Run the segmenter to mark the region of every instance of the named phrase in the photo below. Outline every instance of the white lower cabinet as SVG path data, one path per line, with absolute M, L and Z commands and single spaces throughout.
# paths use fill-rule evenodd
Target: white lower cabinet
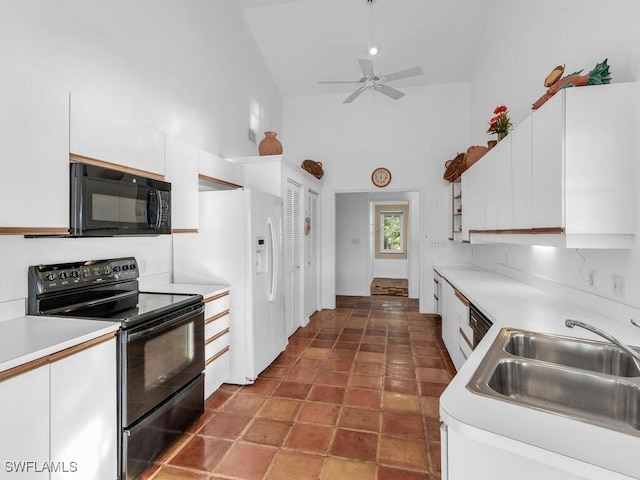
M 51 461 L 63 463 L 66 469 L 51 473 L 51 480 L 80 478 L 103 479 L 115 479 L 117 475 L 117 440 L 116 357 L 116 343 L 115 338 L 50 363 L 50 411 Z
M 117 414 L 116 337 L 112 334 L 96 343 L 92 341 L 33 362 L 42 365 L 29 370 L 29 365 L 16 367 L 16 373 L 3 381 L 1 377 L 9 372 L 0 372 L 0 462 L 0 479 L 9 478 L 50 479 L 54 480 L 83 478 L 101 480 L 113 480 L 117 478 Z M 21 367 L 27 371 L 20 374 Z
M 211 296 L 204 296 L 205 306 L 205 388 L 204 394 L 205 400 L 213 393 L 227 380 L 229 375 L 230 314 L 230 291 L 228 290 Z
M 442 338 L 456 370 L 460 369 L 466 360 L 471 350 L 471 346 L 467 344 L 467 340 L 472 340 L 463 329 L 468 326 L 469 308 L 469 303 L 467 299 L 450 284 L 443 279 L 441 281 L 442 285 L 441 289 L 443 302 L 441 315 L 442 321 Z M 463 337 L 462 331 L 467 338 Z
M 444 425 L 441 431 L 441 450 L 442 480 L 511 480 L 515 478 L 522 480 L 623 480 L 631 478 L 583 462 L 487 432 L 473 430 L 473 435 L 465 435 L 448 426 Z
M 27 466 L 26 462 L 36 462 L 40 466 L 49 459 L 49 367 L 47 363 L 28 372 L 17 375 L 0 382 L 0 478 L 48 478 L 48 474 L 34 474 L 30 477 L 24 473 Z

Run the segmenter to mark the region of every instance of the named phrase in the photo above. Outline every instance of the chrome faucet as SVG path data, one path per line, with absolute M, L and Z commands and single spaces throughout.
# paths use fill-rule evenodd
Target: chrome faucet
M 572 328 L 576 326 L 583 328 L 592 332 L 604 338 L 618 347 L 633 357 L 638 367 L 640 367 L 640 353 L 639 353 L 626 344 L 622 342 L 608 333 L 589 324 L 576 320 L 570 319 L 566 319 L 565 324 L 568 328 Z

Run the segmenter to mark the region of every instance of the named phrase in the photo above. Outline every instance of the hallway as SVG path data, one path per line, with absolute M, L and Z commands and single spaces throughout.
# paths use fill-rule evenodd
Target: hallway
M 440 478 L 440 456 L 438 398 L 450 380 L 453 368 L 440 340 L 438 316 L 418 314 L 418 301 L 400 297 L 337 297 L 337 308 L 316 313 L 308 326 L 299 329 L 290 339 L 287 349 L 261 375 L 253 386 L 224 385 L 208 400 L 204 416 L 145 474 L 144 479 L 165 480 L 186 479 L 300 480 L 432 480 Z

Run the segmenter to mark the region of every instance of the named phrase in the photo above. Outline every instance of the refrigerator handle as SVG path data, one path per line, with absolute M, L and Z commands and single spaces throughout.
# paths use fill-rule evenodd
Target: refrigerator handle
M 273 224 L 272 217 L 268 217 L 267 220 L 270 238 L 271 254 L 271 280 L 270 291 L 268 295 L 268 300 L 272 302 L 274 301 L 277 275 L 277 266 L 278 262 L 276 261 L 277 255 L 277 249 L 275 229 Z

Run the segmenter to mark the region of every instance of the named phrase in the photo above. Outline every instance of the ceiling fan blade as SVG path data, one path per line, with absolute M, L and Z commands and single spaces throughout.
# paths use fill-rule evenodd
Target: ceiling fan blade
M 350 96 L 345 99 L 342 103 L 350 103 L 354 101 L 366 88 L 365 86 L 361 87 L 352 93 Z
M 348 81 L 344 80 L 346 81 L 319 81 L 318 84 L 355 84 L 359 83 L 358 81 L 354 81 L 352 80 Z
M 368 59 L 358 59 L 358 60 L 363 77 L 374 77 L 375 75 L 373 67 L 373 64 L 372 60 Z
M 396 89 L 384 84 L 377 84 L 376 86 L 375 84 L 375 89 L 379 91 L 379 92 L 392 98 L 395 100 L 397 100 L 401 98 L 405 95 L 404 93 Z
M 424 73 L 422 67 L 415 67 L 392 73 L 381 77 L 381 80 L 387 82 L 407 78 L 414 76 L 422 75 Z

